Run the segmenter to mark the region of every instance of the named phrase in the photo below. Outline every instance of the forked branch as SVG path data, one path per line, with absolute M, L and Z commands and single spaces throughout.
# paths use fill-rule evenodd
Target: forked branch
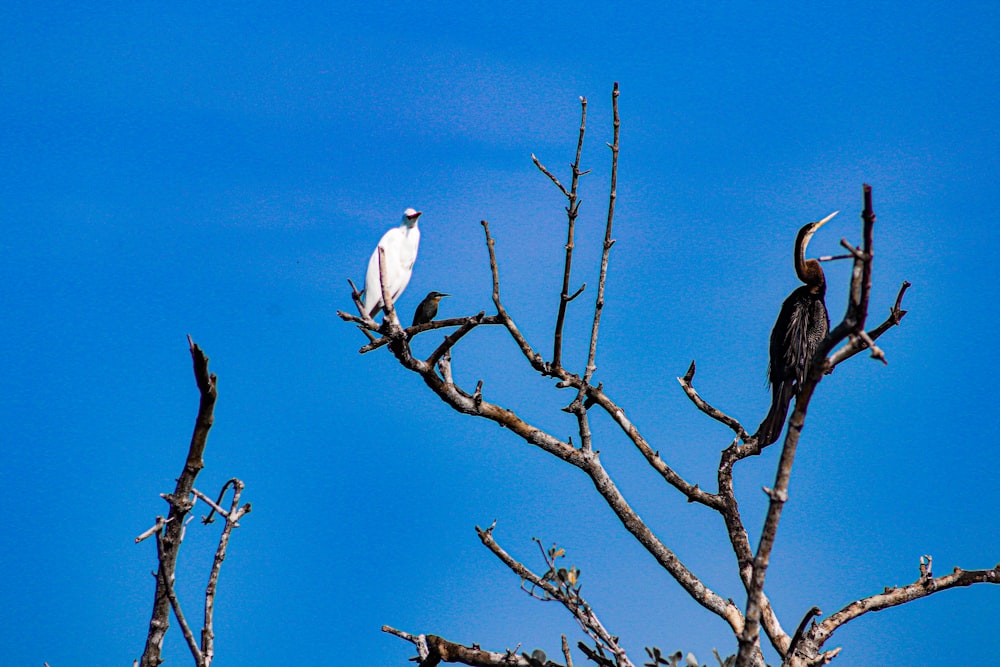
M 574 247 L 575 225 L 579 210 L 578 193 L 579 178 L 582 174 L 580 167 L 580 161 L 586 128 L 587 99 L 581 96 L 581 118 L 575 158 L 571 166 L 571 183 L 569 191 L 532 155 L 532 159 L 536 166 L 554 182 L 568 200 L 568 204 L 566 208 L 568 220 L 563 281 L 556 321 L 554 336 L 552 366 L 560 369 L 562 361 L 562 346 L 563 328 L 567 306 L 570 301 L 582 292 L 582 286 L 573 296 L 569 295 L 573 251 Z
M 827 367 L 827 354 L 850 334 L 862 331 L 866 320 L 871 283 L 871 265 L 873 257 L 873 228 L 875 216 L 872 206 L 871 186 L 865 184 L 863 190 L 864 195 L 863 222 L 863 248 L 855 254 L 847 310 L 841 323 L 833 329 L 819 346 L 809 366 L 807 376 L 798 389 L 794 409 L 788 421 L 788 426 L 773 488 L 765 490 L 769 498 L 769 506 L 753 563 L 752 578 L 747 592 L 746 623 L 739 639 L 738 667 L 750 665 L 759 649 L 757 645 L 761 615 L 764 583 L 784 504 L 787 500 L 791 471 L 809 403 L 816 386 L 822 379 Z
M 214 606 L 219 576 L 233 528 L 237 527 L 239 519 L 252 510 L 249 504 L 238 505 L 244 485 L 239 479 L 233 479 L 226 483 L 217 501 L 196 490 L 193 485 L 203 466 L 208 434 L 214 420 L 214 407 L 217 397 L 217 377 L 208 370 L 208 358 L 189 336 L 188 340 L 200 397 L 199 409 L 185 465 L 172 494 L 160 494 L 169 503 L 170 511 L 168 518 L 158 517 L 153 527 L 138 536 L 135 541 L 140 542 L 155 534 L 158 564 L 153 612 L 140 665 L 144 667 L 156 667 L 162 663 L 162 645 L 169 626 L 169 615 L 172 610 L 193 657 L 196 667 L 210 667 L 214 657 Z M 195 497 L 204 500 L 212 509 L 204 519 L 204 523 L 210 523 L 215 512 L 224 517 L 226 523 L 219 540 L 206 588 L 204 622 L 199 646 L 183 612 L 175 589 L 176 561 L 187 523 L 192 518 L 189 514 L 195 503 Z M 229 511 L 221 507 L 222 498 L 228 488 L 235 489 Z
M 597 646 L 607 650 L 615 656 L 615 664 L 619 667 L 633 667 L 624 649 L 618 642 L 618 638 L 607 631 L 592 608 L 580 594 L 579 571 L 575 568 L 562 568 L 557 566 L 557 560 L 565 555 L 563 550 L 553 546 L 548 552 L 542 550 L 548 569 L 545 575 L 539 576 L 507 553 L 493 538 L 495 523 L 485 530 L 477 526 L 476 531 L 483 544 L 513 572 L 521 578 L 523 589 L 537 599 L 545 601 L 557 601 L 569 611 L 584 632 L 597 642 Z M 526 582 L 531 588 L 525 587 Z M 540 595 L 537 590 L 543 591 Z

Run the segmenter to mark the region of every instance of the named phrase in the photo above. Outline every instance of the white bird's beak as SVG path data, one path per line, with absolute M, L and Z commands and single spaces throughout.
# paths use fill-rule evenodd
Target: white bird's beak
M 823 225 L 837 215 L 840 211 L 835 211 L 823 219 L 815 223 L 815 229 L 817 229 Z
M 411 220 L 417 219 L 422 213 L 421 211 L 417 211 L 411 215 L 408 215 L 407 218 Z

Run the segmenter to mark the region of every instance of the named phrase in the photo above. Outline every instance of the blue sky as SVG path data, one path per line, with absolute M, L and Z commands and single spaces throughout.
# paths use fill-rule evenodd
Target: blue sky
M 622 129 L 616 228 L 596 376 L 680 473 L 710 489 L 728 432 L 693 409 L 674 381 L 696 359 L 701 394 L 752 429 L 767 410 L 767 337 L 782 299 L 796 286 L 789 253 L 798 226 L 840 209 L 811 245 L 816 253 L 836 253 L 840 237 L 858 239 L 862 182 L 872 183 L 878 217 L 872 319 L 881 322 L 903 280 L 911 281 L 905 323 L 882 339 L 889 366 L 858 356 L 824 380 L 812 405 L 767 585 L 787 629 L 814 603 L 829 614 L 854 599 L 915 580 L 920 555 L 933 554 L 936 572 L 993 566 L 1000 558 L 996 441 L 997 211 L 1000 144 L 1000 8 L 994 3 L 841 3 L 836 7 L 790 3 L 725 3 L 688 7 L 649 3 L 551 3 L 532 9 L 509 3 L 437 3 L 432 7 L 139 3 L 88 9 L 69 3 L 7 5 L 0 10 L 0 235 L 2 485 L 7 501 L 0 544 L 0 664 L 124 665 L 142 651 L 153 591 L 154 547 L 131 541 L 167 509 L 160 498 L 180 471 L 198 401 L 184 335 L 203 345 L 219 378 L 220 396 L 200 487 L 208 493 L 238 475 L 254 508 L 234 536 L 221 580 L 216 623 L 218 666 L 344 662 L 378 666 L 405 665 L 411 646 L 379 631 L 382 623 L 492 648 L 558 649 L 559 634 L 579 635 L 567 613 L 519 593 L 517 579 L 480 546 L 472 527 L 499 519 L 495 536 L 513 555 L 542 570 L 531 536 L 562 545 L 583 573 L 583 593 L 639 661 L 647 644 L 709 656 L 736 650 L 724 625 L 692 602 L 622 530 L 583 477 L 494 426 L 453 414 L 383 351 L 359 357 L 362 336 L 334 314 L 351 306 L 345 278 L 361 279 L 371 248 L 408 205 L 423 210 L 421 257 L 399 307 L 407 316 L 428 290 L 449 292 L 442 316 L 490 309 L 489 269 L 479 219 L 491 220 L 508 308 L 535 347 L 548 350 L 561 276 L 564 218 L 561 196 L 530 164 L 531 152 L 564 178 L 575 146 L 580 94 L 590 103 L 574 281 L 591 286 L 569 309 L 566 364 L 583 368 L 606 207 L 611 83 L 620 81 Z M 986 664 L 1000 655 L 994 624 L 1000 591 L 979 585 L 857 620 L 835 635 L 843 665 Z M 645 520 L 716 592 L 743 600 L 719 519 L 673 494 L 605 420 L 594 417 L 602 459 Z M 477 331 L 456 352 L 456 377 L 560 436 L 571 433 L 565 395 L 531 374 L 500 331 Z M 181 594 L 195 619 L 216 531 L 191 525 L 181 557 Z M 758 533 L 778 451 L 744 463 L 738 485 L 750 534 Z M 827 266 L 831 316 L 843 313 L 848 266 Z M 175 625 L 167 639 L 168 665 L 190 660 Z M 426 354 L 437 338 L 414 341 Z

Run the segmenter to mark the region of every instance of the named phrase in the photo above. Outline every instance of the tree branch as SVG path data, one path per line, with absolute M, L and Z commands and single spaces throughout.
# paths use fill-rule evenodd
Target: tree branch
M 415 645 L 419 655 L 413 660 L 420 667 L 435 667 L 442 662 L 459 663 L 476 667 L 534 667 L 526 657 L 520 656 L 514 651 L 509 650 L 503 653 L 482 650 L 476 645 L 470 647 L 447 640 L 439 636 L 431 634 L 413 635 L 384 624 L 381 631 L 394 635 Z
M 613 122 L 613 143 L 609 145 L 612 152 L 612 161 L 610 181 L 610 192 L 602 257 L 599 275 L 598 290 L 595 307 L 587 364 L 583 380 L 584 385 L 588 385 L 596 369 L 595 360 L 599 326 L 604 304 L 604 297 L 610 250 L 615 241 L 611 238 L 615 208 L 619 149 L 620 119 L 618 109 L 619 86 L 615 81 L 612 96 Z
M 557 367 L 544 361 L 541 355 L 532 348 L 509 315 L 501 302 L 500 293 L 499 272 L 495 252 L 495 240 L 490 236 L 489 224 L 485 219 L 480 222 L 484 229 L 489 257 L 493 284 L 492 298 L 497 309 L 497 315 L 532 367 L 543 375 L 548 376 L 556 374 Z
M 580 168 L 580 161 L 586 126 L 587 99 L 581 96 L 581 118 L 575 159 L 572 165 L 571 187 L 568 192 L 538 161 L 532 154 L 533 161 L 540 169 L 550 177 L 568 199 L 568 205 L 566 209 L 568 217 L 568 225 L 563 282 L 556 322 L 554 337 L 552 366 L 557 368 L 561 367 L 563 327 L 567 305 L 572 299 L 569 294 L 569 289 L 574 243 L 575 221 L 578 215 L 578 185 L 581 174 Z
M 544 591 L 545 597 L 540 597 L 529 590 L 524 589 L 537 599 L 558 601 L 570 612 L 585 633 L 616 656 L 616 663 L 621 667 L 634 667 L 623 648 L 619 644 L 617 638 L 607 631 L 591 607 L 580 595 L 575 570 L 570 574 L 566 569 L 557 569 L 555 559 L 562 556 L 562 551 L 553 549 L 549 556 L 543 555 L 546 559 L 549 569 L 545 576 L 539 576 L 509 555 L 494 539 L 492 533 L 495 523 L 485 530 L 477 526 L 476 531 L 481 541 L 495 556 L 524 581 L 528 582 L 534 587 Z
M 141 667 L 158 667 L 162 662 L 162 644 L 169 625 L 169 615 L 171 607 L 170 595 L 175 574 L 177 555 L 183 536 L 185 517 L 194 503 L 190 498 L 196 477 L 204 467 L 203 458 L 209 432 L 214 421 L 214 407 L 217 397 L 217 377 L 208 370 L 208 358 L 188 335 L 189 348 L 192 358 L 195 377 L 200 394 L 199 407 L 185 465 L 175 487 L 168 517 L 162 530 L 157 533 L 159 563 L 153 609 L 145 647 L 141 660 Z
M 753 564 L 753 575 L 748 593 L 745 625 L 739 639 L 738 667 L 749 665 L 757 648 L 764 582 L 771 552 L 775 541 L 783 505 L 787 501 L 790 478 L 795 455 L 810 400 L 817 385 L 822 379 L 827 367 L 826 357 L 836 345 L 850 334 L 863 330 L 866 318 L 871 282 L 871 273 L 874 215 L 872 207 L 871 187 L 865 183 L 863 190 L 864 197 L 863 224 L 863 251 L 855 256 L 847 310 L 841 323 L 831 331 L 819 346 L 809 366 L 807 376 L 799 388 L 795 401 L 795 407 L 790 418 L 773 489 L 764 489 L 770 499 L 769 507 Z
M 201 650 L 204 657 L 204 667 L 210 667 L 214 657 L 214 604 L 219 576 L 222 564 L 226 556 L 226 552 L 232 530 L 237 527 L 240 518 L 251 511 L 251 504 L 239 506 L 240 497 L 245 485 L 241 480 L 234 478 L 227 482 L 223 489 L 223 494 L 228 486 L 233 486 L 233 495 L 230 510 L 224 513 L 220 511 L 221 515 L 225 517 L 225 525 L 221 534 L 210 573 L 205 595 L 204 618 L 204 624 L 201 635 Z
M 806 636 L 818 649 L 843 625 L 867 613 L 878 611 L 916 600 L 952 588 L 969 586 L 980 583 L 1000 584 L 1000 563 L 991 569 L 979 570 L 964 570 L 957 567 L 949 574 L 934 578 L 929 570 L 923 570 L 916 581 L 906 586 L 886 588 L 883 593 L 874 595 L 852 602 L 817 625 Z
M 161 567 L 158 573 L 158 588 L 162 584 L 165 595 L 168 600 L 191 652 L 197 667 L 206 667 L 205 659 L 196 642 L 193 634 L 182 611 L 181 607 L 173 586 L 174 577 L 172 573 L 168 576 Z M 166 558 L 163 535 L 161 531 L 156 533 L 156 540 L 159 560 L 163 563 Z
M 747 441 L 751 437 L 738 421 L 715 408 L 702 399 L 698 393 L 693 387 L 693 378 L 695 374 L 695 361 L 692 361 L 685 375 L 677 379 L 685 393 L 700 411 L 730 428 L 740 440 Z

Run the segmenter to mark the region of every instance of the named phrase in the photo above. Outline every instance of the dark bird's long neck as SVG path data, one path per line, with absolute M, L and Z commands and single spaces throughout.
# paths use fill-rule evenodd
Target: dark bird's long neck
M 814 259 L 806 259 L 805 255 L 807 246 L 814 230 L 808 226 L 801 229 L 796 240 L 795 263 L 796 274 L 801 281 L 812 288 L 812 292 L 821 295 L 825 294 L 825 276 L 819 261 Z

